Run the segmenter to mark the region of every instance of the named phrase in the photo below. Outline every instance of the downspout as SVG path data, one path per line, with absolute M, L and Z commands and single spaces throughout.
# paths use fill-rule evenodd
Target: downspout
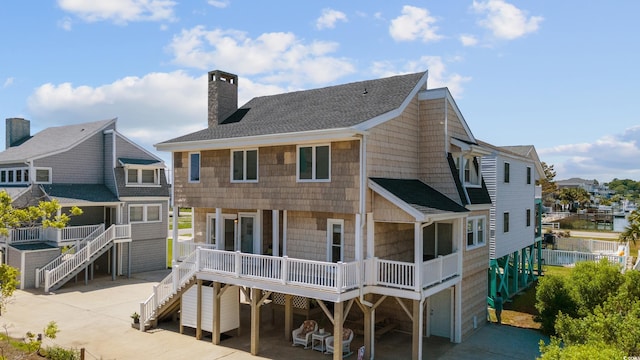
M 360 303 L 370 308 L 373 308 L 374 304 L 365 300 L 363 290 L 365 277 L 363 253 L 364 243 L 364 231 L 366 227 L 366 212 L 365 201 L 367 181 L 366 154 L 366 134 L 362 133 L 360 136 L 360 166 L 359 170 L 360 174 L 360 191 L 359 202 L 360 224 L 360 229 L 359 233 L 360 239 L 359 241 L 360 247 L 356 250 L 358 253 L 361 271 L 360 278 L 361 285 L 359 287 L 359 299 Z M 371 234 L 367 234 L 367 238 L 369 238 Z

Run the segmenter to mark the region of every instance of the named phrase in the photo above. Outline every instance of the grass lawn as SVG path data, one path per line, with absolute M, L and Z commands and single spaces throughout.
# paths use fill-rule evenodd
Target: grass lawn
M 535 294 L 537 281 L 531 287 L 517 294 L 508 301 L 505 302 L 502 317 L 503 324 L 523 328 L 539 330 L 541 326 L 540 323 L 535 322 L 534 318 L 537 313 L 535 306 L 536 298 Z M 544 265 L 543 270 L 545 276 L 553 275 L 556 276 L 568 276 L 573 268 L 557 266 L 548 266 Z M 489 312 L 491 320 L 495 321 L 496 319 L 494 310 L 490 308 Z

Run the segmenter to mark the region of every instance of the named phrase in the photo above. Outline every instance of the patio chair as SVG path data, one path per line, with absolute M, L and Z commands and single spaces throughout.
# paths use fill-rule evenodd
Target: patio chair
M 310 347 L 311 342 L 313 333 L 318 330 L 318 326 L 316 321 L 312 320 L 305 320 L 300 327 L 292 331 L 292 337 L 293 341 L 292 346 L 299 345 L 303 345 L 306 349 Z
M 348 328 L 343 328 L 342 347 L 342 353 L 343 357 L 348 357 L 353 353 L 350 349 L 350 345 L 353 339 L 354 335 L 353 331 Z M 334 336 L 330 336 L 325 340 L 326 348 L 325 354 L 334 354 Z

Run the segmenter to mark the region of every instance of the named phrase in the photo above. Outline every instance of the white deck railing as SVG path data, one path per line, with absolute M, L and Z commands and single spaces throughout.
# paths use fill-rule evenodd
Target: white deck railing
M 175 258 L 181 261 L 188 256 L 194 252 L 197 247 L 214 249 L 216 244 L 212 244 L 198 243 L 194 242 L 192 238 L 191 240 L 179 240 L 177 244 L 177 255 Z
M 43 226 L 11 229 L 8 230 L 8 235 L 0 236 L 0 243 L 12 244 L 16 244 L 40 241 L 49 241 L 58 243 L 63 242 L 69 242 L 78 241 L 83 239 L 100 227 L 104 227 L 104 224 L 99 224 L 95 225 L 73 226 L 60 229 L 52 227 L 43 228 Z
M 297 286 L 338 293 L 356 289 L 365 284 L 391 287 L 415 291 L 415 264 L 375 258 L 347 263 L 341 262 L 336 263 L 290 258 L 286 256 L 278 257 L 212 249 L 198 246 L 182 263 L 174 264 L 172 272 L 153 288 L 153 293 L 144 301 L 140 303 L 140 327 L 143 332 L 145 323 L 154 317 L 159 306 L 176 293 L 198 272 L 218 274 L 235 278 Z M 460 251 L 422 263 L 421 268 L 423 280 L 423 287 L 428 287 L 442 282 L 461 273 L 459 266 Z M 362 281 L 365 269 L 374 273 L 368 274 L 364 284 Z
M 83 266 L 89 262 L 92 256 L 105 247 L 115 239 L 130 237 L 130 224 L 124 225 L 113 225 L 105 231 L 92 240 L 88 241 L 86 245 L 72 254 L 53 269 L 44 271 L 44 282 L 45 292 L 48 292 L 52 286 L 53 286 L 77 269 Z
M 367 285 L 377 285 L 409 290 L 416 290 L 415 264 L 375 258 L 366 260 L 362 262 L 336 263 L 264 255 L 259 255 L 210 249 L 198 248 L 195 252 L 199 254 L 197 260 L 199 267 L 197 271 L 217 273 L 235 277 L 290 284 L 332 291 L 338 293 L 359 287 L 361 282 L 361 264 L 374 271 L 373 278 L 366 281 Z M 423 262 L 421 268 L 422 282 L 422 288 L 429 287 L 435 285 L 461 273 L 458 265 L 460 253 L 457 252 Z
M 173 295 L 193 277 L 198 268 L 197 263 L 198 253 L 194 251 L 179 264 L 174 264 L 172 271 L 168 276 L 161 280 L 159 284 L 153 287 L 153 293 L 144 301 L 140 303 L 140 330 L 144 332 L 146 322 L 153 318 L 159 306 Z
M 72 246 L 65 250 L 56 258 L 43 267 L 36 270 L 36 288 L 39 288 L 41 284 L 45 283 L 44 275 L 45 271 L 49 271 L 57 267 L 70 258 L 74 254 L 84 247 L 89 241 L 93 240 L 98 236 L 104 232 L 104 224 L 99 224 L 101 225 L 79 227 L 78 231 L 71 231 L 67 232 L 68 235 L 75 236 L 85 233 L 90 229 L 94 230 L 86 235 L 82 240 L 78 241 Z

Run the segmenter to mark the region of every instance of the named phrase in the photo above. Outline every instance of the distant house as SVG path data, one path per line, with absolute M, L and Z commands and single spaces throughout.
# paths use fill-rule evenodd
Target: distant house
M 541 225 L 541 188 L 535 182 L 544 176 L 544 171 L 534 146 L 529 145 L 499 147 L 480 141 L 479 144 L 486 148 L 489 153 L 482 157 L 482 174 L 492 200 L 489 230 L 489 297 L 495 297 L 498 291 L 506 298 L 513 296 L 523 288 L 529 286 L 540 272 L 542 242 Z
M 166 315 L 166 309 L 176 309 L 170 302 L 185 295 L 187 285 L 197 283 L 198 295 L 213 291 L 213 323 L 209 323 L 214 343 L 218 343 L 222 326 L 220 297 L 239 286 L 252 303 L 252 354 L 259 353 L 259 310 L 265 298 L 284 299 L 286 337 L 291 335 L 293 310 L 298 302 L 318 301 L 333 323 L 334 347 L 341 348 L 342 322 L 363 335 L 368 355 L 375 353 L 374 338 L 390 326 L 413 334 L 413 358 L 422 358 L 422 336 L 441 336 L 458 343 L 486 321 L 486 305 L 489 209 L 492 203 L 480 172 L 479 157 L 488 153 L 478 144 L 447 88 L 428 89 L 426 72 L 256 98 L 237 108 L 238 76 L 216 70 L 209 73 L 209 116 L 207 129 L 156 144 L 158 150 L 172 152 L 174 181 L 174 207 L 193 207 L 195 247 L 185 253 L 176 241 L 173 254 L 188 256 L 141 307 L 141 320 L 148 322 Z M 209 318 L 197 309 L 196 335 L 200 334 Z M 384 318 L 384 328 L 362 324 L 378 324 Z M 162 293 L 160 289 L 172 288 L 174 292 Z
M 608 198 L 616 192 L 609 189 L 605 184 L 601 184 L 596 180 L 589 180 L 578 178 L 569 178 L 571 179 L 559 180 L 555 182 L 558 188 L 559 189 L 572 188 L 576 188 L 583 189 L 588 192 L 591 196 L 592 202 L 596 196 L 600 196 Z
M 55 199 L 60 203 L 64 212 L 76 205 L 83 210 L 83 215 L 72 218 L 67 228 L 60 230 L 48 228 L 11 229 L 8 236 L 0 238 L 0 243 L 6 263 L 20 269 L 22 289 L 39 286 L 49 292 L 85 270 L 85 279 L 101 273 L 115 275 L 166 268 L 166 241 L 168 225 L 169 188 L 165 176 L 165 165 L 161 159 L 132 142 L 116 130 L 116 119 L 47 128 L 34 135 L 30 134 L 30 120 L 10 118 L 6 120 L 6 150 L 0 153 L 0 190 L 7 191 L 12 198 L 14 207 L 21 207 Z

